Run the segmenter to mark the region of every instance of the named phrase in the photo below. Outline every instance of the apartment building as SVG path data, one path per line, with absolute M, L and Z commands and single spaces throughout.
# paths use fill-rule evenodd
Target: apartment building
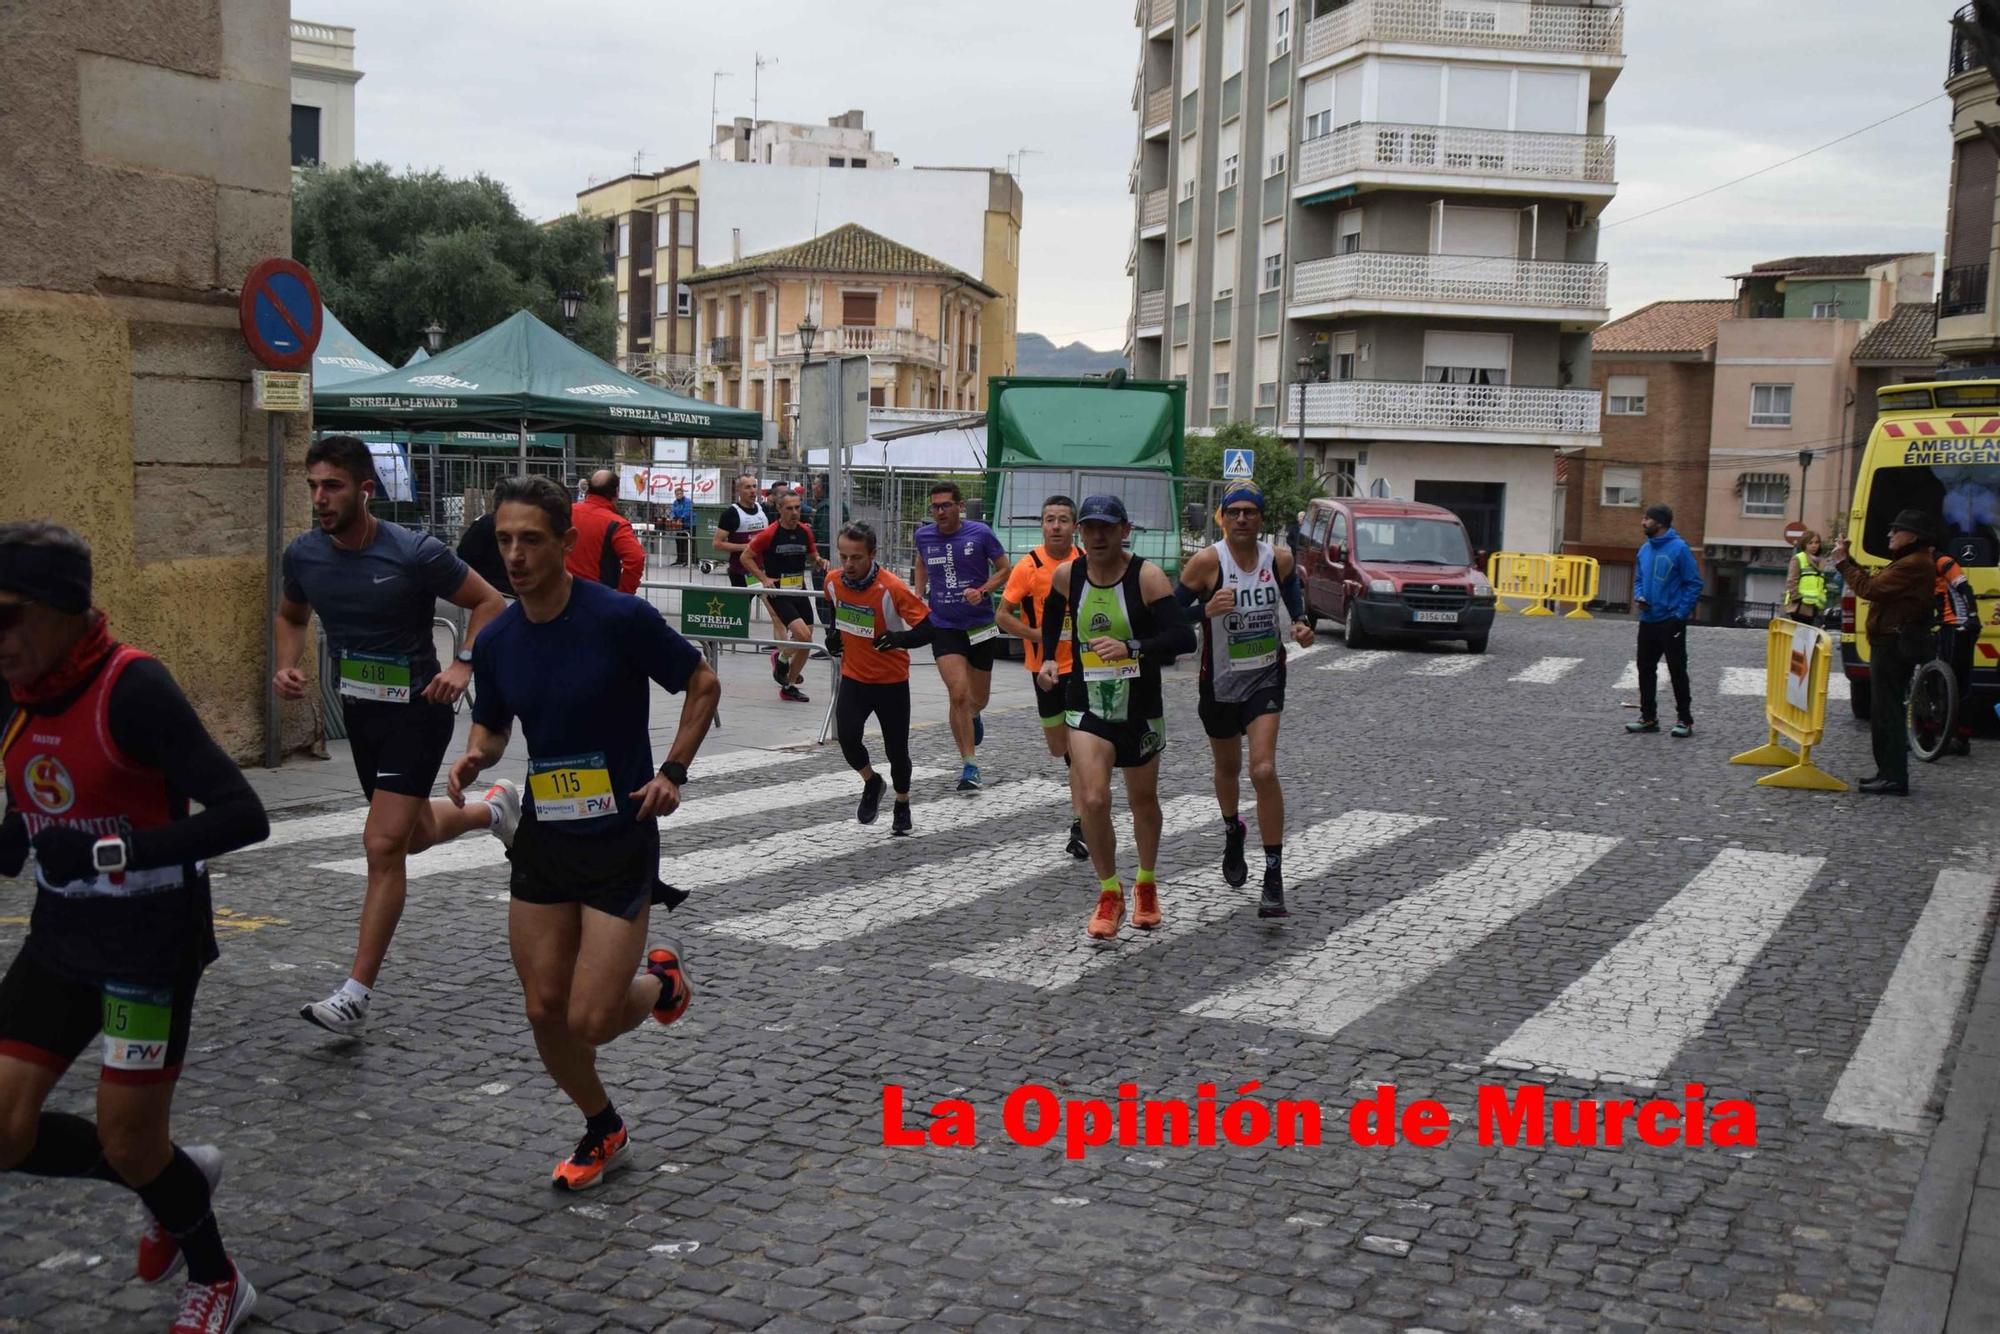
M 1943 281 L 1937 305 L 1936 350 L 1952 368 L 2000 364 L 2000 290 L 1993 285 L 2000 274 L 2000 243 L 1995 234 L 1996 177 L 2000 177 L 2000 150 L 1981 124 L 2000 122 L 2000 97 L 1992 74 L 1954 27 L 1944 88 L 1952 100 L 1953 158 L 1948 202 Z M 1964 5 L 1958 12 L 1959 19 L 1971 19 L 1972 5 Z
M 1580 450 L 1567 457 L 1563 553 L 1596 558 L 1600 564 L 1600 597 L 1609 602 L 1629 602 L 1643 509 L 1661 502 L 1675 509 L 1677 529 L 1698 553 L 1703 545 L 1718 324 L 1734 312 L 1736 303 L 1726 300 L 1659 301 L 1599 328 L 1593 336 L 1592 384 L 1603 395 L 1602 448 Z
M 290 20 L 291 164 L 294 168 L 315 165 L 337 170 L 352 165 L 356 159 L 355 132 L 355 86 L 365 75 L 356 67 L 353 27 L 295 19 Z
M 866 355 L 871 359 L 870 403 L 879 408 L 977 410 L 983 393 L 981 346 L 983 310 L 999 293 L 973 276 L 878 233 L 851 223 L 802 243 L 699 270 L 684 281 L 694 294 L 698 337 L 697 388 L 709 401 L 759 411 L 778 426 L 780 444 L 791 442 L 799 367 L 806 354 L 804 325 L 811 326 L 813 356 Z
M 824 126 L 747 118 L 716 128 L 711 157 L 651 173 L 637 172 L 588 187 L 578 193 L 578 212 L 605 222 L 606 271 L 619 295 L 620 327 L 617 352 L 620 367 L 685 390 L 697 384 L 692 299 L 682 280 L 702 263 L 711 267 L 800 243 L 851 223 L 881 234 L 977 279 L 998 294 L 982 305 L 980 342 L 986 374 L 1014 373 L 1023 195 L 1012 174 L 987 168 L 901 167 L 894 155 L 878 148 L 861 112 L 850 110 Z
M 1772 603 L 1781 599 L 1788 550 L 1784 527 L 1796 521 L 1822 532 L 1839 531 L 1852 501 L 1854 471 L 1873 411 L 1862 403 L 1863 376 L 1856 362 L 1864 340 L 1884 325 L 1889 327 L 1878 347 L 1906 336 L 1919 308 L 1931 305 L 1937 279 L 1934 253 L 1801 256 L 1761 263 L 1733 277 L 1739 286 L 1734 311 L 1718 323 L 1703 548 L 1712 593 L 1718 602 Z M 1877 355 L 1869 390 L 1896 364 L 1884 365 Z
M 1608 318 L 1607 269 L 1596 257 L 1598 215 L 1616 194 L 1613 140 L 1605 134 L 1606 99 L 1624 63 L 1622 5 L 1551 0 L 1139 0 L 1140 59 L 1133 97 L 1138 123 L 1129 354 L 1135 374 L 1185 377 L 1192 424 L 1252 420 L 1294 439 L 1330 487 L 1351 485 L 1454 508 L 1482 547 L 1545 551 L 1559 540 L 1554 455 L 1599 444 L 1598 394 L 1590 387 L 1590 333 Z

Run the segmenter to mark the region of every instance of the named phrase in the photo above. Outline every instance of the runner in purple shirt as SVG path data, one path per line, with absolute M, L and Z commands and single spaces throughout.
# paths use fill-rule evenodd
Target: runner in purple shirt
M 975 762 L 977 743 L 984 738 L 980 715 L 990 696 L 992 667 L 999 641 L 992 597 L 1006 582 L 1012 566 L 1002 543 L 986 525 L 962 518 L 962 493 L 955 483 L 941 480 L 929 493 L 932 522 L 919 527 L 912 538 L 916 553 L 911 589 L 929 602 L 931 625 L 937 627 L 931 650 L 949 696 L 949 723 L 962 758 L 959 792 L 978 791 L 982 775 Z

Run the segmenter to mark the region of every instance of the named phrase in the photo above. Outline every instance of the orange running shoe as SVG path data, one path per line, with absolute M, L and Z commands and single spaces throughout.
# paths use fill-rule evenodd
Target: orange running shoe
M 649 951 L 644 970 L 659 977 L 662 983 L 660 998 L 652 1013 L 657 1023 L 668 1025 L 674 1023 L 687 1009 L 692 997 L 692 988 L 682 961 L 677 943 L 670 941 Z
M 1125 918 L 1125 903 L 1122 891 L 1101 891 L 1094 913 L 1086 924 L 1086 934 L 1095 939 L 1110 939 L 1116 935 Z
M 572 1192 L 581 1191 L 597 1185 L 611 1166 L 621 1159 L 629 1143 L 628 1131 L 622 1124 L 617 1130 L 602 1138 L 585 1135 L 572 1155 L 557 1164 L 552 1175 L 552 1184 L 555 1188 Z
M 1135 900 L 1131 916 L 1132 926 L 1142 930 L 1151 930 L 1161 925 L 1162 917 L 1158 902 L 1158 885 L 1156 881 L 1149 881 L 1134 884 Z

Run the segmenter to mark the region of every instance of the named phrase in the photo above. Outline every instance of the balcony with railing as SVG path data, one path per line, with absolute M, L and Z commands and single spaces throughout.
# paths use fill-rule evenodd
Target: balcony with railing
M 1615 185 L 1615 141 L 1614 137 L 1479 129 L 1402 123 L 1360 122 L 1302 141 L 1298 154 L 1295 193 L 1310 193 L 1306 186 L 1348 176 L 1504 178 L 1514 188 L 1529 189 L 1540 183 L 1601 186 L 1607 196 Z
M 1155 336 L 1164 329 L 1165 311 L 1164 290 L 1139 292 L 1137 307 L 1136 323 L 1138 331 L 1151 331 Z
M 1141 201 L 1139 225 L 1142 231 L 1162 227 L 1166 224 L 1169 202 L 1169 191 L 1164 187 L 1146 192 Z
M 1394 439 L 1460 435 L 1467 433 L 1512 436 L 1597 436 L 1600 432 L 1600 395 L 1594 390 L 1362 380 L 1351 380 L 1305 385 L 1305 426 L 1333 428 L 1341 438 L 1367 438 L 1395 432 Z M 1286 424 L 1297 426 L 1299 393 L 1295 387 L 1284 395 Z
M 814 351 L 815 356 L 866 355 L 924 361 L 942 366 L 945 362 L 942 349 L 935 338 L 912 329 L 865 326 L 829 326 L 821 329 L 815 340 Z M 799 358 L 803 355 L 796 332 L 783 332 L 778 335 L 775 359 Z
M 1409 305 L 1502 306 L 1518 310 L 1538 309 L 1586 315 L 1602 320 L 1608 312 L 1608 265 L 1474 256 L 1357 252 L 1299 263 L 1295 269 L 1292 294 L 1293 316 L 1305 313 L 1340 314 L 1371 310 L 1396 312 Z M 1322 312 L 1301 311 L 1299 307 L 1327 307 Z
M 1398 42 L 1602 56 L 1622 55 L 1623 6 L 1546 3 L 1522 0 L 1354 0 L 1307 23 L 1302 61 L 1309 64 L 1365 41 Z
M 675 384 L 682 383 L 694 370 L 696 359 L 691 353 L 638 353 L 620 355 L 617 360 L 618 368 L 636 377 L 658 383 Z
M 1144 93 L 1142 129 L 1148 137 L 1152 136 L 1156 131 L 1163 134 L 1171 129 L 1173 108 L 1173 94 L 1170 86 L 1163 86 Z
M 741 362 L 741 340 L 735 336 L 710 337 L 705 343 L 705 361 L 710 364 L 736 364 Z
M 1945 271 L 1939 300 L 1938 313 L 1940 318 L 1986 313 L 1990 265 L 1982 263 L 1950 268 Z
M 1957 20 L 1975 20 L 1974 7 L 1969 4 L 1962 7 L 1955 13 L 1947 76 L 1948 81 L 1972 71 L 1985 68 L 1982 58 L 1974 46 L 1966 39 L 1957 26 Z

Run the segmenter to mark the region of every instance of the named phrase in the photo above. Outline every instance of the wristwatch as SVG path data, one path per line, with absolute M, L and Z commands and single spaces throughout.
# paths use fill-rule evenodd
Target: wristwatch
M 1140 641 L 1134 637 L 1125 641 L 1128 652 L 1128 656 L 1136 661 L 1140 656 Z
M 455 656 L 455 660 L 460 663 L 471 664 L 474 659 L 473 650 L 469 647 L 465 647 L 458 650 Z
M 667 760 L 660 767 L 660 775 L 668 781 L 680 786 L 685 785 L 688 780 L 688 771 L 685 765 L 675 761 Z
M 101 874 L 115 874 L 123 872 L 127 866 L 129 851 L 126 841 L 121 837 L 105 837 L 95 841 L 92 848 L 92 864 L 95 871 Z

